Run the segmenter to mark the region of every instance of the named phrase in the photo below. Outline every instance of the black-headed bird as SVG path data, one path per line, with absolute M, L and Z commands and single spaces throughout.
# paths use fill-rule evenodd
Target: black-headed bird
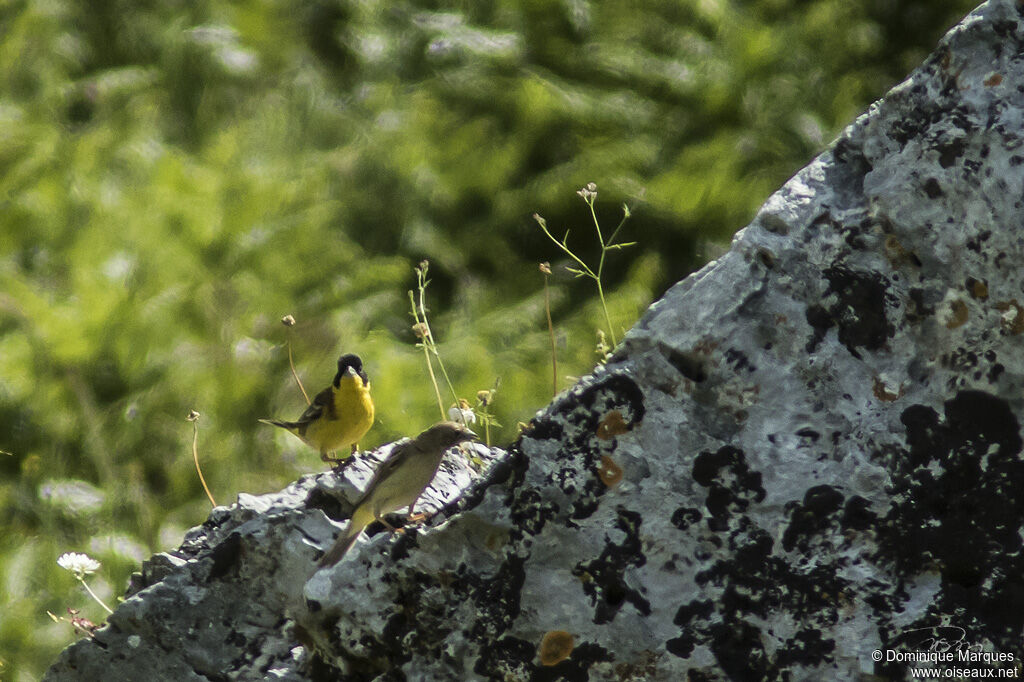
M 334 463 L 345 461 L 357 450 L 359 440 L 368 432 L 374 422 L 374 406 L 370 393 L 370 383 L 359 356 L 352 354 L 341 355 L 338 361 L 338 369 L 331 385 L 319 392 L 309 406 L 296 421 L 285 421 L 264 419 L 258 421 L 285 429 L 319 452 L 322 461 Z M 351 447 L 351 452 L 333 458 L 329 453 Z
M 319 569 L 337 564 L 355 542 L 362 530 L 375 520 L 394 530 L 383 518 L 384 515 L 407 507 L 410 516 L 416 502 L 433 479 L 447 450 L 461 443 L 476 439 L 476 434 L 464 425 L 448 421 L 438 423 L 419 434 L 416 438 L 397 444 L 387 459 L 381 464 L 354 506 L 348 526 L 317 564 Z

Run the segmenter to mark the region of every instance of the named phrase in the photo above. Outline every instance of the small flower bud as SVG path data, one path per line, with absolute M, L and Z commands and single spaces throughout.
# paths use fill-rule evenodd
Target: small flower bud
M 542 262 L 539 266 L 540 272 L 546 275 L 551 275 L 551 268 L 549 262 Z
M 290 314 L 282 317 L 281 321 L 284 326 L 289 327 L 294 326 L 296 322 L 294 317 Z

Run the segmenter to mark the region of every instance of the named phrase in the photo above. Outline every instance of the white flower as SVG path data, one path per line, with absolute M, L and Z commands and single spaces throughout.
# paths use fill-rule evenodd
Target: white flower
M 62 554 L 57 561 L 59 566 L 74 573 L 80 579 L 85 575 L 93 573 L 100 568 L 100 562 L 84 554 L 72 552 Z
M 468 426 L 475 423 L 476 420 L 476 416 L 473 410 L 469 408 L 467 402 L 466 406 L 452 405 L 449 410 L 448 415 L 450 420 Z M 466 401 L 460 401 L 464 403 Z

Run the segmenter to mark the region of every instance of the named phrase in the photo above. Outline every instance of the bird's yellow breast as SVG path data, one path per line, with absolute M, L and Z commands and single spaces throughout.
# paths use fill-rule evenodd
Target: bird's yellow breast
M 308 444 L 322 452 L 329 452 L 349 447 L 356 444 L 370 429 L 374 420 L 374 407 L 370 394 L 370 385 L 359 377 L 346 374 L 341 379 L 333 394 L 333 400 L 326 405 L 322 416 L 309 424 L 303 437 Z

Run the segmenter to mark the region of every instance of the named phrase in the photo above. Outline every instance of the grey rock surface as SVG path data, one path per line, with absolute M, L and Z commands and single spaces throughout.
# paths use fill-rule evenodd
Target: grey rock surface
M 180 550 L 148 561 L 137 589 L 95 637 L 67 649 L 47 676 L 51 680 L 91 679 L 86 670 L 146 671 L 146 679 L 844 680 L 905 679 L 914 663 L 873 660 L 873 652 L 982 651 L 1011 661 L 955 663 L 961 668 L 1020 668 L 1024 627 L 1024 468 L 1019 418 L 1024 407 L 1024 16 L 1015 1 L 991 0 L 951 31 L 922 66 L 847 129 L 831 147 L 773 195 L 725 256 L 673 287 L 630 332 L 612 360 L 538 414 L 523 437 L 477 482 L 441 480 L 445 495 L 469 488 L 424 530 L 363 541 L 336 567 L 309 575 L 344 515 L 330 476 L 306 477 L 276 496 L 245 497 L 192 532 Z M 561 658 L 540 644 L 564 639 L 573 638 Z

